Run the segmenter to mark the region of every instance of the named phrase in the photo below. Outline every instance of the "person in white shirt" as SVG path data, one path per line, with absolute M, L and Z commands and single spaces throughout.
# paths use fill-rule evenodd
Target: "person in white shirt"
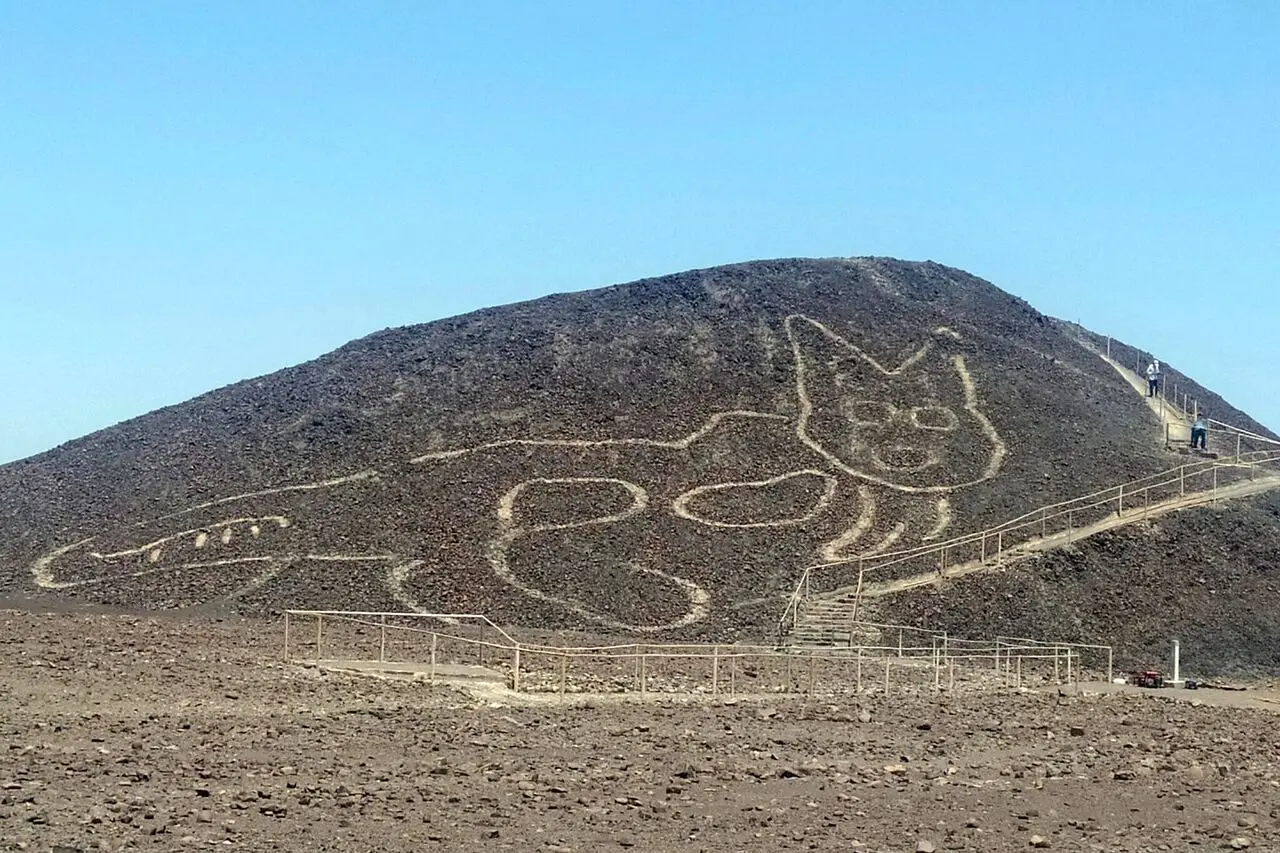
M 1160 366 L 1158 360 L 1153 360 L 1148 366 L 1146 373 L 1148 381 L 1148 397 L 1157 397 L 1160 378 Z

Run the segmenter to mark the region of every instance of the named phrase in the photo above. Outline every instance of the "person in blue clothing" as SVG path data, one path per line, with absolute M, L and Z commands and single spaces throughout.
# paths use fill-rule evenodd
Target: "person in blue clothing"
M 1202 450 L 1206 449 L 1207 425 L 1207 417 L 1202 415 L 1192 424 L 1190 445 L 1193 449 L 1198 446 Z

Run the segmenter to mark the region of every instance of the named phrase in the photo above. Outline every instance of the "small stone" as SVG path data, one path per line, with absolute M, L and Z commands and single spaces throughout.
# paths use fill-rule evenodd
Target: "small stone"
M 931 841 L 925 840 L 919 840 L 916 845 L 916 853 L 935 853 L 936 847 Z
M 1029 845 L 1033 848 L 1047 848 L 1051 846 L 1050 840 L 1039 835 L 1032 835 L 1029 840 Z
M 777 709 L 769 707 L 762 707 L 756 711 L 756 716 L 761 719 L 772 719 L 777 717 L 779 713 Z
M 1069 729 L 1069 735 L 1075 737 L 1079 737 L 1084 736 L 1085 730 L 1083 726 L 1071 726 Z
M 884 772 L 889 775 L 898 776 L 906 776 L 908 772 L 907 768 L 901 764 L 893 764 L 884 766 Z
M 864 708 L 860 710 L 857 717 L 859 722 L 865 724 L 871 722 L 872 716 L 870 711 Z
M 1253 845 L 1251 839 L 1244 837 L 1237 837 L 1230 840 L 1229 847 L 1234 850 L 1241 850 L 1250 848 Z

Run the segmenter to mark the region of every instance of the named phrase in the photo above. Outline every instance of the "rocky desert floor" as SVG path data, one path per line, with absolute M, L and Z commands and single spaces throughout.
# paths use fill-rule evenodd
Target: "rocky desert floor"
M 771 697 L 630 701 L 579 698 L 563 705 L 530 702 L 494 691 L 479 697 L 445 686 L 337 673 L 280 662 L 280 625 L 267 621 L 3 611 L 0 619 L 0 850 L 487 851 L 932 851 L 1276 849 L 1280 844 L 1280 720 L 1265 702 L 1216 705 L 1209 690 L 1192 703 L 1169 693 L 1020 691 L 906 696 L 864 695 L 854 701 Z

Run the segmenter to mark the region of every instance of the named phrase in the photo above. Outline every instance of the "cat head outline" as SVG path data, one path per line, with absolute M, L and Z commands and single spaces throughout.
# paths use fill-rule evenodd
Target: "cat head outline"
M 998 474 L 1008 450 L 979 405 L 976 386 L 962 355 L 947 352 L 959 335 L 944 326 L 934 330 L 931 338 L 895 366 L 889 368 L 817 320 L 799 314 L 786 317 L 786 329 L 794 354 L 799 415 L 796 427 L 799 439 L 843 472 L 880 485 L 906 492 L 946 492 L 988 480 Z

